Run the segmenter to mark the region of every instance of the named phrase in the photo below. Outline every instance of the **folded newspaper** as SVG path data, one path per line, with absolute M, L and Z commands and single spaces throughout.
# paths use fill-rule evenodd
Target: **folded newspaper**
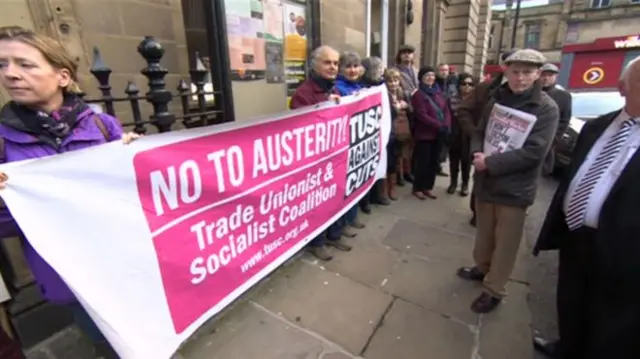
M 1 275 L 0 276 L 0 303 L 7 301 L 10 299 L 11 299 L 11 297 L 7 288 L 5 285 L 5 284 Z M 1 327 L 0 330 L 2 330 Z
M 495 104 L 490 114 L 489 120 L 486 129 L 483 149 L 485 156 L 489 156 L 500 153 L 522 148 L 534 125 L 538 118 L 531 114 L 501 105 Z

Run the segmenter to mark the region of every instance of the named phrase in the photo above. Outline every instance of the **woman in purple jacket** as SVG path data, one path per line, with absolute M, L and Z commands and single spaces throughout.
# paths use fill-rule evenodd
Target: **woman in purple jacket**
M 77 65 L 61 44 L 55 40 L 28 30 L 17 27 L 0 28 L 0 82 L 13 99 L 0 110 L 0 164 L 44 157 L 85 148 L 119 140 L 128 143 L 139 136 L 132 133 L 124 134 L 118 120 L 112 116 L 96 113 L 76 95 L 79 91 L 77 83 Z M 65 305 L 73 312 L 76 323 L 93 342 L 99 355 L 106 358 L 118 358 L 115 353 L 90 317 L 61 278 L 37 253 L 28 240 L 24 240 L 24 254 L 46 300 Z M 5 206 L 0 209 L 0 238 L 19 236 L 25 238 Z M 5 173 L 0 172 L 0 189 L 5 187 L 10 181 Z
M 413 137 L 415 144 L 413 155 L 414 165 L 414 174 L 413 195 L 422 200 L 428 198 L 434 199 L 438 197 L 432 192 L 439 167 L 439 155 L 450 131 L 451 121 L 451 111 L 448 105 L 447 100 L 440 90 L 436 82 L 436 74 L 433 67 L 423 67 L 417 75 L 420 82 L 419 89 L 412 95 L 412 104 L 414 112 L 414 122 Z

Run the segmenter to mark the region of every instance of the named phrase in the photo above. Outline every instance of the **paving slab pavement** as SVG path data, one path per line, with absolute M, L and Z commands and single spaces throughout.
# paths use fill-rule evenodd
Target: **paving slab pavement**
M 185 359 L 286 359 L 290 358 L 317 359 L 365 358 L 370 359 L 528 359 L 533 357 L 531 342 L 531 316 L 527 301 L 529 290 L 527 279 L 530 258 L 528 241 L 523 241 L 518 264 L 508 288 L 510 295 L 495 313 L 476 315 L 468 307 L 481 289 L 478 284 L 463 281 L 454 276 L 458 266 L 471 264 L 474 229 L 469 226 L 468 198 L 444 194 L 447 178 L 439 178 L 437 191 L 440 199 L 423 201 L 413 198 L 408 187 L 401 188 L 401 199 L 390 206 L 375 206 L 372 215 L 360 215 L 367 225 L 355 239 L 348 239 L 355 246 L 351 252 L 334 252 L 334 260 L 322 263 L 306 254 L 286 268 L 278 271 L 249 294 L 244 301 L 215 322 L 206 325 L 208 332 L 200 333 L 180 350 L 177 357 Z

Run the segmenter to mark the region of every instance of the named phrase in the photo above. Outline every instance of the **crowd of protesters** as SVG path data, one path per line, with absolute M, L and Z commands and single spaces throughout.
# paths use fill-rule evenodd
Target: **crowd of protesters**
M 456 74 L 448 64 L 441 64 L 436 67 L 417 68 L 414 63 L 414 46 L 402 45 L 395 59 L 396 65 L 387 69 L 379 57 L 362 58 L 355 52 L 348 51 L 341 53 L 328 46 L 322 46 L 311 52 L 309 78 L 302 83 L 292 98 L 291 110 L 331 100 L 339 101 L 339 97 L 355 94 L 363 89 L 384 84 L 387 88 L 391 107 L 392 129 L 387 148 L 387 177 L 375 183 L 373 188 L 359 203 L 360 210 L 367 215 L 371 213 L 371 204 L 386 206 L 397 200 L 396 186 L 405 186 L 407 182 L 412 184 L 412 194 L 420 200 L 437 199 L 437 195 L 433 190 L 437 176 L 449 176 L 441 166 L 449 158 L 450 184 L 448 193 L 453 194 L 457 191 L 462 197 L 469 194 L 471 159 L 469 151 L 470 138 L 458 123 L 455 111 L 460 101 L 471 93 L 476 83 L 474 77 L 467 73 Z M 343 251 L 349 251 L 352 247 L 343 239 L 357 236 L 354 230 L 364 228 L 364 224 L 357 219 L 360 211 L 355 206 L 335 223 L 330 226 L 326 232 L 312 241 L 309 247 L 310 252 L 321 260 L 331 260 L 332 256 L 325 246 L 330 246 Z

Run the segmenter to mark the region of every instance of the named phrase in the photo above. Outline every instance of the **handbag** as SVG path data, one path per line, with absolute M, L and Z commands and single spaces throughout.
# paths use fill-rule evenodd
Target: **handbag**
M 409 120 L 406 111 L 400 110 L 397 115 L 393 122 L 393 129 L 395 137 L 398 141 L 403 142 L 411 138 L 411 128 Z

